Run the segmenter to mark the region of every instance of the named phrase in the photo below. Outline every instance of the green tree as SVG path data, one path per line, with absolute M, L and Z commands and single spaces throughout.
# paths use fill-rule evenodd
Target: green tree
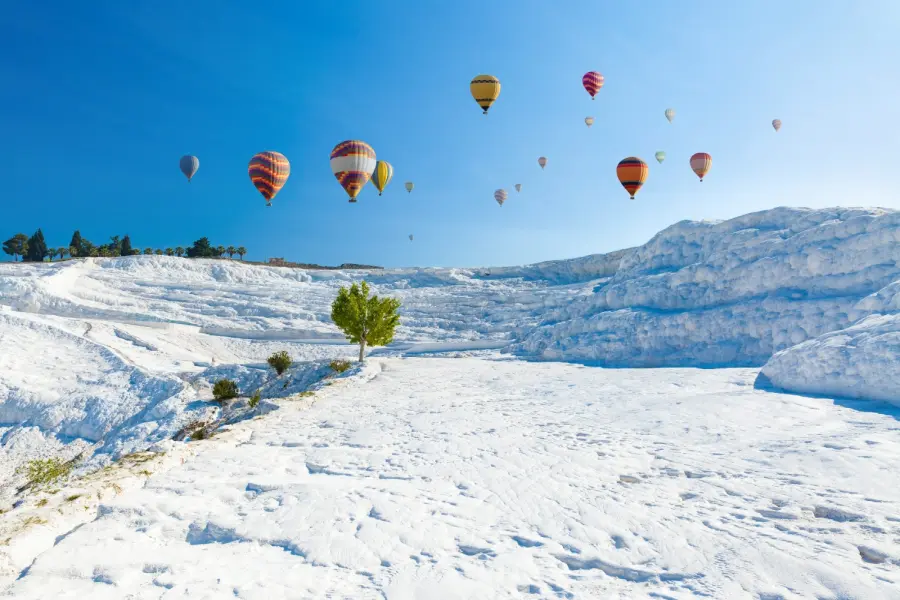
M 169 256 L 173 256 L 174 254 L 174 250 L 171 248 L 166 248 L 164 251 L 165 255 Z
M 120 247 L 120 254 L 123 256 L 129 256 L 135 253 L 131 243 L 130 236 L 126 234 L 122 239 Z
M 175 254 L 180 257 L 184 255 L 185 250 L 183 247 L 179 246 L 175 248 Z
M 395 329 L 400 319 L 398 312 L 400 301 L 394 298 L 380 298 L 376 296 L 369 296 L 369 285 L 363 280 L 360 285 L 352 284 L 350 288 L 341 287 L 338 294 L 331 307 L 331 319 L 340 328 L 351 343 L 359 343 L 359 361 L 364 363 L 366 346 L 382 346 L 391 343 Z
M 100 256 L 100 249 L 92 246 L 89 251 L 89 256 L 93 257 L 97 257 Z
M 89 254 L 87 253 L 82 254 L 82 250 L 84 249 L 84 243 L 81 235 L 79 230 L 76 230 L 73 234 L 69 246 L 70 248 L 74 248 L 77 250 L 73 253 L 70 254 L 73 256 L 86 256 Z
M 187 256 L 195 258 L 200 257 L 212 257 L 216 256 L 216 250 L 211 245 L 208 238 L 204 237 L 195 241 L 191 247 L 187 249 Z
M 146 255 L 152 255 L 153 253 L 153 249 L 148 247 L 143 249 L 143 254 Z
M 226 252 L 229 256 L 229 258 L 233 258 L 233 256 L 236 252 L 236 248 L 230 245 L 226 248 Z
M 65 247 L 59 247 L 61 248 L 57 248 L 57 253 L 58 255 L 61 259 L 66 257 L 69 253 L 69 248 Z
M 106 246 L 101 246 L 97 251 L 99 257 L 109 257 L 110 255 L 110 251 L 108 247 Z
M 154 254 L 158 256 L 163 255 L 163 250 L 158 248 L 154 250 Z
M 57 253 L 57 249 L 53 247 L 49 248 L 47 252 L 50 262 L 52 262 L 55 257 Z
M 71 257 L 75 257 L 79 256 L 79 251 L 78 247 L 74 246 L 70 246 L 68 249 L 68 252 Z
M 244 256 L 247 252 L 247 250 L 245 247 L 241 246 L 237 248 L 236 252 L 239 256 L 242 261 Z
M 28 248 L 26 254 L 26 260 L 33 262 L 43 262 L 48 254 L 48 249 L 41 229 L 39 229 L 28 239 Z
M 6 254 L 14 256 L 14 261 L 17 261 L 19 256 L 24 257 L 28 249 L 28 237 L 24 234 L 18 233 L 3 243 L 3 249 Z
M 225 254 L 226 249 L 225 247 L 220 245 L 215 248 L 216 255 L 220 257 Z

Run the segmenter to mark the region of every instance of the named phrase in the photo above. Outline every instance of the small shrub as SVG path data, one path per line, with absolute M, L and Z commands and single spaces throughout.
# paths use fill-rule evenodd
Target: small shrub
M 205 427 L 201 427 L 195 431 L 191 434 L 190 439 L 195 440 L 203 440 L 209 437 Z
M 351 367 L 351 363 L 346 360 L 336 360 L 331 361 L 329 365 L 331 369 L 337 373 L 343 373 Z
M 47 498 L 43 498 L 37 502 L 36 505 L 38 507 L 42 507 L 48 504 L 48 500 Z
M 315 395 L 315 392 L 309 390 L 298 393 L 300 394 L 297 395 L 302 398 L 305 397 L 311 397 Z
M 73 502 L 78 499 L 83 495 L 81 494 L 75 494 L 65 498 L 65 502 Z
M 285 351 L 274 352 L 268 359 L 267 362 L 276 372 L 279 376 L 285 372 L 292 364 L 292 360 L 289 354 Z
M 258 405 L 260 401 L 261 397 L 260 391 L 256 390 L 253 395 L 249 398 L 248 404 L 251 409 L 255 409 Z
M 219 401 L 227 400 L 235 398 L 239 395 L 239 391 L 237 385 L 233 380 L 221 379 L 214 384 L 213 393 L 214 398 Z
M 25 465 L 19 468 L 16 472 L 25 472 L 30 485 L 37 485 L 48 484 L 62 477 L 68 475 L 72 468 L 72 464 L 64 462 L 55 457 L 47 459 L 37 459 L 30 461 Z

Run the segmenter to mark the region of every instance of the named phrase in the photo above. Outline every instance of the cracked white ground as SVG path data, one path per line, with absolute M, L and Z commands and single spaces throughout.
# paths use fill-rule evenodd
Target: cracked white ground
M 323 389 L 312 404 L 288 401 L 265 417 L 237 424 L 211 440 L 195 443 L 197 454 L 146 480 L 144 485 L 105 501 L 97 516 L 44 551 L 5 593 L 17 598 L 386 598 L 390 599 L 535 598 L 894 598 L 900 597 L 896 544 L 900 539 L 900 424 L 893 415 L 859 411 L 827 400 L 761 391 L 751 386 L 757 369 L 602 369 L 486 358 L 372 358 L 360 374 Z

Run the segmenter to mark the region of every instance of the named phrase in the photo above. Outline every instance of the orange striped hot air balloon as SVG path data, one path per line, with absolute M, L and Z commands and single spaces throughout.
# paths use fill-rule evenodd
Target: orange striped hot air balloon
M 709 154 L 700 152 L 702 153 L 695 153 L 690 159 L 690 164 L 691 168 L 699 177 L 701 182 L 703 181 L 703 177 L 707 174 L 710 169 L 712 160 L 711 156 Z
M 374 149 L 367 143 L 357 140 L 347 140 L 336 145 L 330 154 L 330 164 L 334 175 L 349 197 L 349 202 L 353 203 L 357 202 L 357 195 L 369 180 L 376 167 L 377 161 Z
M 290 164 L 287 158 L 280 153 L 273 151 L 266 151 L 256 154 L 250 161 L 248 171 L 251 181 L 267 202 L 267 206 L 271 206 L 271 201 L 285 184 L 290 174 Z
M 628 157 L 619 162 L 616 170 L 617 176 L 621 184 L 630 195 L 631 199 L 635 199 L 635 195 L 639 190 L 647 179 L 649 172 L 649 167 L 644 161 L 636 157 Z

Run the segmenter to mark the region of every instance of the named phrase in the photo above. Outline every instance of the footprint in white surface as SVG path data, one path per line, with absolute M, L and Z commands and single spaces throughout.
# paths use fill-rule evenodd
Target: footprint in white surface
M 865 520 L 865 516 L 832 506 L 824 505 L 817 505 L 814 509 L 814 516 L 817 518 L 822 518 L 840 522 L 852 522 Z
M 544 545 L 543 542 L 532 540 L 519 536 L 512 536 L 512 539 L 521 547 L 529 548 L 534 547 L 539 547 Z
M 495 557 L 496 553 L 490 548 L 484 548 L 468 545 L 459 545 L 458 547 L 461 553 L 465 554 L 467 556 L 474 556 L 481 560 L 486 560 Z

